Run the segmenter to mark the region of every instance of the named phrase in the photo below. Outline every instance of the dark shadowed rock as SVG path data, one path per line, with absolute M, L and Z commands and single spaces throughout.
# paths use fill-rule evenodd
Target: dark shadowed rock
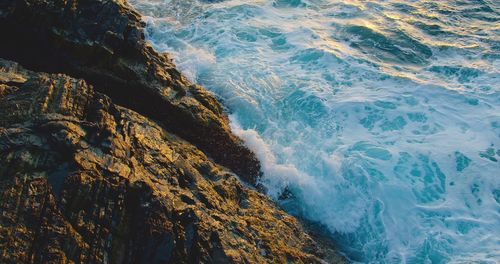
M 297 220 L 279 209 L 265 196 L 241 183 L 231 172 L 213 162 L 195 146 L 171 133 L 150 119 L 136 112 L 114 104 L 110 98 L 98 92 L 83 80 L 60 74 L 37 73 L 25 70 L 14 62 L 0 60 L 0 263 L 313 263 L 342 261 L 331 250 L 321 246 L 306 234 Z
M 2 0 L 0 4 L 0 32 L 4 37 L 0 42 L 0 57 L 18 61 L 29 69 L 46 72 L 65 73 L 78 78 L 82 78 L 118 103 L 158 122 L 178 135 L 196 145 L 217 162 L 231 169 L 248 182 L 255 183 L 260 174 L 260 166 L 254 154 L 243 146 L 242 142 L 230 132 L 227 119 L 220 105 L 211 93 L 200 87 L 189 82 L 175 67 L 167 55 L 156 52 L 144 40 L 143 24 L 140 19 L 140 15 L 131 9 L 125 1 L 115 0 Z

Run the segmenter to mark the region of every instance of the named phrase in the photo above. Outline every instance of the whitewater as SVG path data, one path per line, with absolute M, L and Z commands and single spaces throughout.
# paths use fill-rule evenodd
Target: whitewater
M 148 38 L 156 49 L 170 53 L 178 66 L 191 80 L 214 92 L 231 114 L 232 128 L 260 158 L 264 174 L 260 181 L 270 195 L 290 213 L 321 223 L 336 242 L 340 251 L 353 262 L 374 263 L 500 263 L 500 2 L 483 0 L 408 1 L 258 0 L 197 1 L 193 0 L 131 0 L 131 4 L 143 14 Z

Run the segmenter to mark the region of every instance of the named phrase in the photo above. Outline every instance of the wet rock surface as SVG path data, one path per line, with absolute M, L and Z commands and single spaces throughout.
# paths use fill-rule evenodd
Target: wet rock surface
M 316 242 L 307 234 L 297 220 L 276 207 L 274 203 L 257 191 L 241 183 L 231 171 L 216 164 L 195 146 L 170 132 L 161 125 L 134 111 L 114 104 L 109 97 L 98 92 L 85 81 L 62 74 L 39 73 L 26 70 L 14 62 L 0 59 L 0 263 L 313 263 L 342 261 L 332 250 Z

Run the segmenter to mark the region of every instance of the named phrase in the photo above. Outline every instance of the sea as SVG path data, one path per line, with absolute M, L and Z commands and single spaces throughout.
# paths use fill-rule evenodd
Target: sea
M 220 99 L 230 116 L 232 130 L 256 153 L 262 164 L 263 176 L 260 181 L 270 196 L 291 214 L 318 223 L 335 242 L 339 251 L 352 263 L 500 263 L 500 1 L 496 0 L 379 0 L 228 0 L 224 1 L 192 0 L 128 0 L 144 17 L 147 38 L 157 50 L 170 53 L 179 69 L 192 81 L 203 85 Z

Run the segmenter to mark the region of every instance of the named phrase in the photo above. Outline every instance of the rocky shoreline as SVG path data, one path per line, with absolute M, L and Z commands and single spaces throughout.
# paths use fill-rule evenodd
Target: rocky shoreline
M 311 237 L 298 220 L 281 210 L 273 202 L 258 191 L 257 181 L 260 174 L 260 165 L 254 154 L 230 131 L 227 117 L 217 99 L 202 87 L 191 83 L 177 70 L 167 54 L 161 54 L 152 49 L 145 40 L 140 15 L 122 0 L 9 0 L 0 2 L 0 32 L 4 37 L 0 44 L 0 98 L 0 263 L 325 263 L 342 262 L 330 244 Z

